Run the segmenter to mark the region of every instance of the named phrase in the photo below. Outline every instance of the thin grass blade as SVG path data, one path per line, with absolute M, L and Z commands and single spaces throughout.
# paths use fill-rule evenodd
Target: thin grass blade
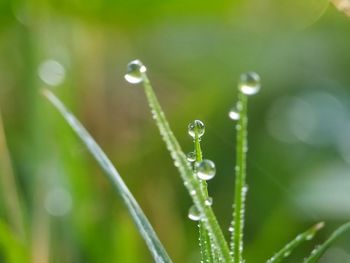
M 324 227 L 324 222 L 319 222 L 321 223 L 316 224 L 306 231 L 300 234 L 294 239 L 290 242 L 278 252 L 271 258 L 266 262 L 268 263 L 278 263 L 282 261 L 291 254 L 294 249 L 304 242 L 312 239 L 318 231 Z
M 83 142 L 104 171 L 121 197 L 137 227 L 141 235 L 145 241 L 156 263 L 168 263 L 172 262 L 148 220 L 133 196 L 127 187 L 116 169 L 106 155 L 87 131 L 71 112 L 68 111 L 64 105 L 53 93 L 48 90 L 44 90 L 43 93 L 46 98 L 52 103 Z
M 30 261 L 29 258 L 29 252 L 26 245 L 23 241 L 18 238 L 17 233 L 13 233 L 8 225 L 4 222 L 0 220 L 0 250 L 1 258 L 2 258 L 8 263 L 26 263 Z
M 248 147 L 248 96 L 258 93 L 261 87 L 260 82 L 260 76 L 254 72 L 248 72 L 241 75 L 238 87 L 238 101 L 236 105 L 236 111 L 229 113 L 229 117 L 237 122 L 236 127 L 236 156 L 235 179 L 235 193 L 234 200 L 233 223 L 232 222 L 233 230 L 231 236 L 231 251 L 233 254 L 234 263 L 239 263 L 244 262 L 243 255 L 243 249 L 244 251 L 243 243 L 245 216 L 245 203 L 247 191 L 248 189 L 246 183 L 246 162 Z
M 345 232 L 350 231 L 350 222 L 347 223 L 341 226 L 332 233 L 328 240 L 321 245 L 318 246 L 312 251 L 310 256 L 304 260 L 304 263 L 313 263 L 317 262 L 327 249 L 341 236 L 345 233 Z
M 210 236 L 205 226 L 204 222 L 199 221 L 199 236 L 201 253 L 202 261 L 204 263 L 214 263 L 213 258 L 215 254 L 214 249 L 214 247 L 210 238 Z M 200 139 L 198 135 L 198 130 L 195 130 L 194 147 L 194 151 L 196 154 L 196 162 L 201 162 L 203 158 L 202 156 L 202 152 L 200 143 Z M 208 194 L 207 183 L 203 180 L 200 181 L 202 191 L 206 198 L 208 198 Z
M 20 200 L 21 200 L 19 192 L 17 186 L 14 173 L 12 167 L 10 155 L 7 146 L 6 138 L 1 115 L 0 111 L 0 174 L 1 172 L 0 181 L 0 189 L 2 193 L 2 196 L 4 203 L 5 212 L 8 217 L 8 219 L 11 223 L 11 225 L 17 234 L 24 240 L 26 239 L 25 226 L 25 221 L 23 213 Z

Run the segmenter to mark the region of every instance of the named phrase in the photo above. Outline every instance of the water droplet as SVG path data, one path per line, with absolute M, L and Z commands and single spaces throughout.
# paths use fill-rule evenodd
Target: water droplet
M 312 233 L 308 234 L 305 238 L 306 240 L 310 240 L 313 239 L 313 238 L 315 234 L 316 233 Z
M 240 80 L 239 87 L 240 91 L 246 95 L 253 95 L 259 92 L 261 86 L 260 85 L 260 77 L 257 73 L 253 72 L 249 72 L 241 75 Z
M 49 192 L 45 200 L 45 208 L 50 215 L 60 217 L 58 216 L 63 216 L 67 214 L 71 209 L 72 205 L 72 199 L 71 195 L 66 189 L 58 187 Z
M 189 210 L 188 215 L 189 219 L 193 220 L 194 221 L 199 221 L 201 218 L 200 213 L 196 206 L 194 205 L 192 205 Z
M 229 114 L 228 114 L 230 118 L 230 119 L 235 120 L 235 121 L 240 119 L 240 115 L 236 108 L 234 106 L 229 112 Z
M 210 160 L 203 160 L 203 161 L 196 163 L 195 166 L 197 174 L 198 177 L 203 180 L 208 180 L 212 179 L 215 175 L 216 171 L 215 164 Z
M 46 84 L 52 86 L 57 86 L 63 83 L 63 82 L 65 78 L 65 69 L 62 64 L 55 60 L 50 59 L 44 61 L 39 65 L 38 72 L 40 79 Z
M 190 193 L 190 195 L 194 196 L 196 194 L 196 190 L 191 190 Z
M 243 105 L 241 101 L 239 101 L 236 103 L 236 107 L 238 111 L 242 111 L 243 107 Z
M 141 83 L 144 79 L 144 73 L 145 73 L 147 69 L 146 68 L 140 60 L 132 60 L 127 66 L 127 74 L 124 76 L 126 80 L 127 81 L 132 84 L 136 84 Z
M 244 185 L 246 186 L 243 186 L 242 190 L 242 194 L 245 195 L 246 195 L 246 194 L 248 190 L 248 185 Z
M 192 151 L 194 152 L 189 152 L 186 156 L 188 161 L 191 162 L 197 161 L 196 160 L 196 152 Z
M 288 257 L 291 253 L 290 249 L 289 251 L 284 252 L 283 256 L 286 257 Z
M 192 122 L 188 125 L 188 131 L 189 135 L 193 138 L 195 138 L 197 132 L 198 135 L 198 138 L 202 137 L 205 132 L 205 127 L 202 121 L 198 120 L 196 120 Z
M 232 225 L 230 226 L 229 226 L 228 230 L 229 232 L 233 232 L 234 231 L 234 227 Z
M 213 204 L 213 200 L 212 197 L 207 197 L 205 201 L 205 205 L 207 206 L 211 206 Z

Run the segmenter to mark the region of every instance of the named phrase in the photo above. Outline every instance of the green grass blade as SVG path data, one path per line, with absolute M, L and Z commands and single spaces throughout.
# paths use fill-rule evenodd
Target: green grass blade
M 195 176 L 177 140 L 172 132 L 151 85 L 150 82 L 145 73 L 143 73 L 143 83 L 145 91 L 152 114 L 159 129 L 162 137 L 174 161 L 175 165 L 178 169 L 188 191 L 194 203 L 204 219 L 203 220 L 204 224 L 212 239 L 213 243 L 219 254 L 222 261 L 227 263 L 232 261 L 227 243 L 213 211 L 211 207 L 205 205 L 206 198 L 201 189 L 200 183 Z
M 248 99 L 246 95 L 239 91 L 238 100 L 239 110 L 240 118 L 236 126 L 237 135 L 236 156 L 236 163 L 235 188 L 234 208 L 233 221 L 233 228 L 231 240 L 231 249 L 233 252 L 234 262 L 239 263 L 243 261 L 243 255 L 242 257 L 243 247 L 243 231 L 244 225 L 245 203 L 246 189 L 247 191 L 246 180 L 246 160 L 247 138 L 247 127 L 248 123 L 247 110 Z
M 339 237 L 345 233 L 345 232 L 350 231 L 350 222 L 347 223 L 341 226 L 332 233 L 328 240 L 321 245 L 318 246 L 312 251 L 310 256 L 304 260 L 304 263 L 315 263 L 324 253 Z
M 19 192 L 17 186 L 12 166 L 11 161 L 10 155 L 7 147 L 7 143 L 4 129 L 2 120 L 1 111 L 0 112 L 0 174 L 1 172 L 0 181 L 0 189 L 2 193 L 2 197 L 4 202 L 5 211 L 9 221 L 17 234 L 24 240 L 26 239 L 25 226 L 25 221 L 21 204 L 20 200 L 21 200 Z
M 260 76 L 254 72 L 248 72 L 241 75 L 238 87 L 238 101 L 236 105 L 236 109 L 229 111 L 229 117 L 233 120 L 238 121 L 236 125 L 236 155 L 235 178 L 235 194 L 234 198 L 233 221 L 232 225 L 233 229 L 231 237 L 231 251 L 233 254 L 234 263 L 240 263 L 244 262 L 243 257 L 243 235 L 245 216 L 245 202 L 247 190 L 246 179 L 246 159 L 248 148 L 248 137 L 247 139 L 248 131 L 248 96 L 258 93 L 261 87 L 260 82 Z
M 7 224 L 0 220 L 0 261 L 2 258 L 8 263 L 25 263 L 30 262 L 29 252 L 27 248 L 28 248 L 24 242 L 18 238 L 17 233 L 13 233 L 10 229 L 10 228 Z
M 280 262 L 284 259 L 289 256 L 294 249 L 304 242 L 312 239 L 318 231 L 324 227 L 324 222 L 319 222 L 321 223 L 316 224 L 306 231 L 300 234 L 294 239 L 290 242 L 278 252 L 271 258 L 266 262 L 268 263 L 276 263 Z
M 90 135 L 73 114 L 69 112 L 63 104 L 53 93 L 48 90 L 44 90 L 43 93 L 47 98 L 56 108 L 87 147 L 90 152 L 102 168 L 123 200 L 142 237 L 145 241 L 156 263 L 168 263 L 172 262 L 165 250 L 148 220 L 141 209 L 110 160 Z
M 215 252 L 213 250 L 212 241 L 206 228 L 205 227 L 204 223 L 200 221 L 199 224 L 199 236 L 201 253 L 202 261 L 204 263 L 212 263 Z M 203 158 L 202 157 L 202 152 L 200 143 L 200 139 L 198 135 L 198 131 L 196 130 L 195 129 L 194 147 L 196 155 L 196 162 L 201 162 Z M 208 196 L 207 183 L 203 180 L 200 181 L 202 191 L 206 198 L 208 198 Z

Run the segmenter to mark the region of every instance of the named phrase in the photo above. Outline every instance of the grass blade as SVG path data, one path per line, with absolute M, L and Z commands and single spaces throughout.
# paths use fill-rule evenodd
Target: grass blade
M 241 75 L 238 87 L 238 101 L 236 107 L 237 112 L 230 111 L 229 115 L 231 119 L 238 120 L 236 127 L 237 138 L 236 143 L 235 191 L 234 201 L 233 222 L 233 229 L 231 237 L 231 250 L 233 254 L 234 263 L 239 263 L 244 262 L 243 257 L 243 236 L 245 209 L 245 202 L 247 190 L 246 179 L 246 159 L 248 148 L 248 137 L 247 139 L 248 131 L 248 97 L 259 92 L 260 88 L 260 76 L 254 72 L 248 72 Z
M 271 258 L 266 262 L 268 263 L 276 263 L 280 262 L 284 259 L 289 256 L 294 249 L 304 242 L 312 239 L 317 232 L 324 227 L 324 222 L 319 222 L 321 223 L 316 224 L 306 231 L 298 235 L 295 239 L 290 242 L 278 252 Z
M 341 226 L 332 233 L 328 240 L 321 245 L 318 246 L 312 251 L 310 256 L 304 260 L 304 263 L 315 263 L 324 253 L 339 237 L 345 233 L 345 232 L 350 231 L 350 222 L 347 223 Z
M 0 180 L 0 188 L 3 195 L 4 205 L 6 209 L 6 213 L 9 221 L 17 234 L 25 241 L 26 236 L 25 229 L 25 223 L 24 216 L 22 212 L 22 208 L 20 204 L 20 198 L 15 178 L 13 171 L 9 152 L 7 146 L 6 138 L 1 115 L 0 111 L 0 169 L 1 173 Z
M 243 231 L 244 225 L 245 203 L 246 189 L 247 191 L 246 180 L 246 159 L 247 137 L 247 124 L 248 126 L 247 107 L 248 99 L 246 95 L 239 91 L 238 103 L 236 104 L 240 105 L 239 110 L 240 118 L 236 126 L 237 135 L 236 156 L 236 162 L 235 191 L 234 206 L 233 223 L 233 227 L 231 243 L 231 249 L 233 252 L 234 262 L 239 263 L 243 261 L 243 254 L 242 256 L 243 248 Z
M 168 149 L 175 164 L 178 169 L 188 191 L 194 203 L 204 219 L 203 222 L 213 241 L 213 243 L 219 254 L 222 261 L 227 263 L 232 261 L 227 243 L 213 211 L 211 207 L 205 205 L 206 198 L 201 189 L 200 183 L 195 176 L 177 140 L 172 132 L 155 94 L 147 76 L 143 71 L 142 75 L 145 92 L 152 114 L 159 129 L 162 137 Z
M 63 104 L 53 93 L 48 90 L 44 90 L 43 93 L 46 98 L 53 104 L 87 147 L 90 152 L 102 168 L 108 177 L 112 182 L 114 187 L 121 197 L 137 227 L 139 231 L 146 243 L 156 263 L 168 263 L 172 262 L 154 231 L 151 225 L 136 201 L 120 176 L 116 169 L 106 155 L 90 135 L 73 114 L 69 112 Z
M 206 228 L 204 223 L 200 221 L 199 224 L 199 232 L 200 248 L 201 252 L 202 262 L 208 263 L 212 263 L 213 262 L 213 258 L 215 254 L 214 249 L 212 245 L 212 241 Z M 203 158 L 202 156 L 202 152 L 200 143 L 200 139 L 198 135 L 198 131 L 196 128 L 195 130 L 194 147 L 194 151 L 196 155 L 196 162 L 201 162 Z M 202 191 L 206 198 L 208 198 L 208 196 L 207 183 L 203 180 L 200 181 Z
M 0 260 L 3 259 L 8 263 L 26 263 L 30 262 L 29 258 L 29 252 L 25 243 L 24 241 L 19 238 L 18 237 L 17 233 L 14 233 L 6 223 L 0 220 Z

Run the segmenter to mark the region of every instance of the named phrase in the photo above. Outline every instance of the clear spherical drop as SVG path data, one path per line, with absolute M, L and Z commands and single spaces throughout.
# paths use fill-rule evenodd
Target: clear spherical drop
M 213 200 L 212 197 L 207 197 L 205 201 L 205 205 L 207 206 L 211 206 L 213 204 Z
M 192 205 L 189 210 L 188 214 L 188 218 L 194 221 L 199 221 L 201 218 L 200 212 L 199 211 L 195 205 Z
M 132 60 L 127 66 L 127 72 L 124 77 L 125 77 L 126 81 L 127 81 L 132 84 L 136 84 L 141 83 L 144 79 L 144 73 L 145 73 L 147 69 L 146 68 L 140 60 Z
M 193 138 L 195 138 L 197 132 L 198 138 L 202 137 L 205 132 L 205 127 L 202 121 L 198 120 L 196 120 L 192 122 L 188 125 L 188 131 L 189 135 Z
M 210 160 L 203 160 L 203 161 L 196 163 L 195 166 L 198 178 L 204 180 L 208 180 L 212 179 L 215 175 L 216 171 L 215 164 Z
M 192 151 L 194 152 L 189 152 L 186 156 L 188 161 L 191 162 L 197 161 L 196 160 L 196 152 Z
M 260 77 L 257 73 L 253 72 L 249 72 L 241 75 L 240 80 L 239 87 L 240 91 L 246 95 L 253 95 L 259 92 L 260 88 L 261 88 L 260 81 Z
M 229 118 L 235 121 L 240 119 L 240 115 L 236 108 L 234 106 L 229 112 L 228 117 L 229 115 Z

